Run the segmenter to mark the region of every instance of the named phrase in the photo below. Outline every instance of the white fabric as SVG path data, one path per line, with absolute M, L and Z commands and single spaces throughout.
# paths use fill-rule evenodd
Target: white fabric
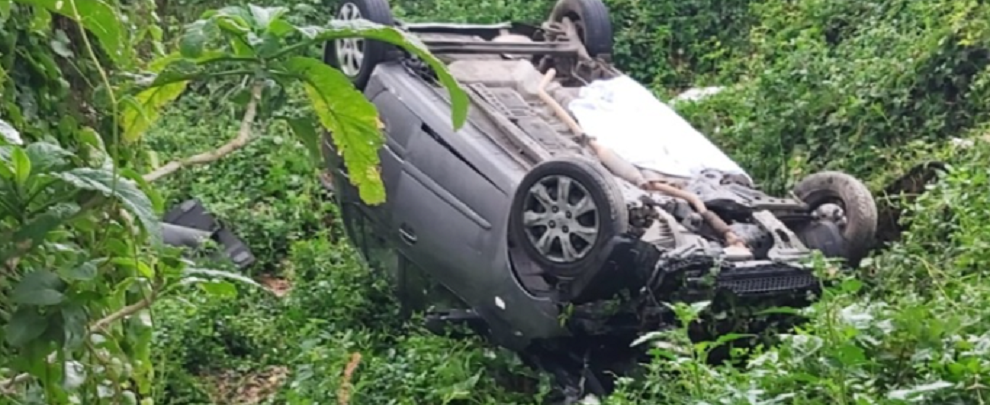
M 749 176 L 740 167 L 670 107 L 659 100 L 646 88 L 627 76 L 621 76 L 615 78 L 595 81 L 580 90 L 579 97 L 569 103 L 568 108 L 588 135 L 640 169 L 647 168 L 670 176 L 695 177 L 704 169 L 714 169 Z

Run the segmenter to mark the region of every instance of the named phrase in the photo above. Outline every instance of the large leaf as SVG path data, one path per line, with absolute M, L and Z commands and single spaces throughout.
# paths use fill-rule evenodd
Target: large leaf
M 71 157 L 72 153 L 53 143 L 40 141 L 29 144 L 25 149 L 26 153 L 31 161 L 32 170 L 38 173 L 44 173 L 50 170 L 55 169 L 65 164 L 67 158 Z
M 40 314 L 37 308 L 24 306 L 18 309 L 13 315 L 5 328 L 6 340 L 10 345 L 17 347 L 23 346 L 42 335 L 48 327 L 47 319 Z
M 129 211 L 133 213 L 142 224 L 152 239 L 156 244 L 161 242 L 161 226 L 155 215 L 152 203 L 146 194 L 138 188 L 135 182 L 120 176 L 115 176 L 109 169 L 77 168 L 69 171 L 52 174 L 55 176 L 81 189 L 97 191 L 108 197 L 118 199 Z
M 36 246 L 41 243 L 50 232 L 58 228 L 68 215 L 60 206 L 55 206 L 47 212 L 36 217 L 17 230 L 14 234 L 14 241 L 19 245 L 27 243 L 28 248 Z
M 351 181 L 358 189 L 362 200 L 369 204 L 378 204 L 385 201 L 385 193 L 378 171 L 379 157 L 377 153 L 383 142 L 378 126 L 378 119 L 376 109 L 360 92 L 355 89 L 347 77 L 340 72 L 315 59 L 306 57 L 292 57 L 284 66 L 294 76 L 304 81 L 306 92 L 321 123 L 330 133 L 339 153 L 343 158 Z
M 65 287 L 65 283 L 53 272 L 46 270 L 38 270 L 26 274 L 15 287 L 11 294 L 12 301 L 19 304 L 42 306 L 50 306 L 60 304 L 65 298 L 61 290 Z
M 125 141 L 132 142 L 136 140 L 159 118 L 161 110 L 169 103 L 181 95 L 186 88 L 188 81 L 179 81 L 149 88 L 139 93 L 132 99 L 124 103 L 122 115 L 123 134 Z
M 48 10 L 59 14 L 78 22 L 87 30 L 95 35 L 106 52 L 114 61 L 119 62 L 123 60 L 123 56 L 129 53 L 125 45 L 124 31 L 119 18 L 114 9 L 109 5 L 99 0 L 15 0 L 22 3 L 44 8 Z
M 466 120 L 469 102 L 467 94 L 449 72 L 443 63 L 429 52 L 425 44 L 415 37 L 397 29 L 363 20 L 352 20 L 346 21 L 334 20 L 327 27 L 311 26 L 299 28 L 299 32 L 308 38 L 321 42 L 345 38 L 358 37 L 371 39 L 389 43 L 399 46 L 428 64 L 436 74 L 440 82 L 449 91 L 452 111 L 452 124 L 454 129 L 459 129 Z
M 295 134 L 307 149 L 312 159 L 318 164 L 322 164 L 322 151 L 320 145 L 320 134 L 316 129 L 311 119 L 303 118 L 286 118 L 286 120 Z

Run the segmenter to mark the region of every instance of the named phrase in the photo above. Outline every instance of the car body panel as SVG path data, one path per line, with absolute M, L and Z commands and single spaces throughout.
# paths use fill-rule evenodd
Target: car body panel
M 503 346 L 522 348 L 533 338 L 545 338 L 567 334 L 557 320 L 559 313 L 557 305 L 547 298 L 535 296 L 526 291 L 515 276 L 509 260 L 506 233 L 510 194 L 526 170 L 483 135 L 471 120 L 455 132 L 450 123 L 451 110 L 445 98 L 397 63 L 378 65 L 364 93 L 377 107 L 384 126 L 385 144 L 378 152 L 382 162 L 382 178 L 386 191 L 386 202 L 379 206 L 369 206 L 361 201 L 355 188 L 346 178 L 338 159 L 329 159 L 336 191 L 343 203 L 360 206 L 403 257 L 423 269 L 482 316 L 496 332 L 494 338 Z M 406 100 L 425 100 L 413 103 Z

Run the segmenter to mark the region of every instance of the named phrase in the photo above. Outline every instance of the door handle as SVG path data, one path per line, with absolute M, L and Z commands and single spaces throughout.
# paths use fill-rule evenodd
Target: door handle
M 407 225 L 404 224 L 399 227 L 399 234 L 402 240 L 406 243 L 412 245 L 417 242 L 417 238 L 415 234 Z

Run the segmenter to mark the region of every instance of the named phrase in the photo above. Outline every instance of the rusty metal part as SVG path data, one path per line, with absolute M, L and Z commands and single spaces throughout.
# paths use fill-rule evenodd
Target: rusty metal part
M 588 144 L 597 156 L 600 162 L 614 174 L 641 188 L 644 188 L 649 184 L 639 169 L 627 161 L 621 158 L 610 149 L 600 144 L 593 140 L 589 140 Z
M 574 118 L 545 90 L 556 75 L 556 70 L 551 67 L 546 73 L 540 83 L 537 90 L 538 95 L 542 101 L 549 105 L 554 112 L 571 130 L 574 134 L 576 138 L 581 138 L 585 136 L 584 131 Z
M 680 198 L 686 200 L 719 234 L 723 235 L 723 237 L 729 245 L 742 248 L 746 248 L 745 242 L 734 233 L 722 219 L 713 212 L 709 211 L 702 200 L 694 194 L 684 190 L 679 189 L 670 185 L 660 182 L 653 181 L 648 183 L 645 189 L 659 191 L 674 197 Z

